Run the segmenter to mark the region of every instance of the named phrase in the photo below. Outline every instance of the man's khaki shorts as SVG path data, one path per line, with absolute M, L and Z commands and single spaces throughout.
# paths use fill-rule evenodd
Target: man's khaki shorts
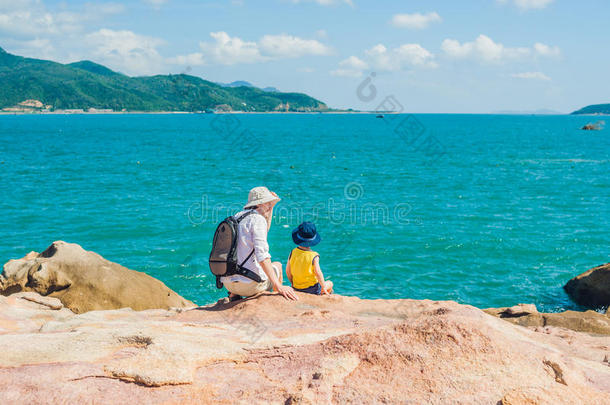
M 227 281 L 223 282 L 224 287 L 230 292 L 234 294 L 242 296 L 247 297 L 253 296 L 266 291 L 273 291 L 273 286 L 272 281 L 268 279 L 260 283 L 257 283 L 253 281 L 246 282 L 240 281 Z M 273 267 L 279 280 L 280 274 L 280 269 L 273 264 Z

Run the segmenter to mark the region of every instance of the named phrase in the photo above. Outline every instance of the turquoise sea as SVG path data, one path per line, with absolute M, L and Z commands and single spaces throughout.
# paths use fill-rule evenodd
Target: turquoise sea
M 592 117 L 562 116 L 438 115 L 395 116 L 310 114 L 306 115 L 238 114 L 144 115 L 42 115 L 0 116 L 0 262 L 21 257 L 31 250 L 42 251 L 54 240 L 72 241 L 113 261 L 157 277 L 180 294 L 202 305 L 225 295 L 216 289 L 206 263 L 216 223 L 242 206 L 251 187 L 265 184 L 281 196 L 269 237 L 272 256 L 285 263 L 292 246 L 291 231 L 303 218 L 315 221 L 324 241 L 317 247 L 325 275 L 335 282 L 337 293 L 365 298 L 403 298 L 453 300 L 481 307 L 534 303 L 544 312 L 575 308 L 561 288 L 567 280 L 591 267 L 610 261 L 610 131 L 589 132 L 578 130 Z

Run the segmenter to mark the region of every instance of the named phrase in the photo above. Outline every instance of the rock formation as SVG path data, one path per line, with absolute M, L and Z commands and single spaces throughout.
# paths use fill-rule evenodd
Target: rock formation
M 585 125 L 581 128 L 582 130 L 597 131 L 602 130 L 605 123 L 604 121 L 598 121 L 595 123 L 589 123 Z
M 591 310 L 586 312 L 568 311 L 557 313 L 539 313 L 533 304 L 521 304 L 508 308 L 494 308 L 484 309 L 483 311 L 491 315 L 496 316 L 507 321 L 521 326 L 530 327 L 539 327 L 552 326 L 564 328 L 579 332 L 584 332 L 610 336 L 610 317 Z
M 610 262 L 609 263 L 593 268 L 571 279 L 563 288 L 573 300 L 579 304 L 587 307 L 596 309 L 602 307 L 608 307 L 610 304 Z
M 312 404 L 316 403 L 495 404 L 610 404 L 610 343 L 607 336 L 592 335 L 553 326 L 526 328 L 493 317 L 476 308 L 451 302 L 403 300 L 362 300 L 355 297 L 299 295 L 299 302 L 291 302 L 270 293 L 257 298 L 184 310 L 150 310 L 137 312 L 128 309 L 75 314 L 60 305 L 56 299 L 23 292 L 0 298 L 0 396 L 7 403 L 120 403 L 124 402 L 153 404 L 236 403 Z M 533 309 L 528 307 L 504 312 L 519 315 Z
M 41 295 L 58 298 L 64 306 L 76 313 L 98 310 L 117 309 L 127 307 L 137 310 L 160 308 L 167 309 L 174 307 L 193 307 L 193 303 L 184 299 L 166 286 L 160 281 L 143 273 L 131 270 L 105 259 L 93 252 L 85 251 L 80 245 L 57 241 L 41 253 L 31 252 L 23 258 L 7 262 L 0 277 L 0 294 L 7 295 L 17 292 L 35 292 Z

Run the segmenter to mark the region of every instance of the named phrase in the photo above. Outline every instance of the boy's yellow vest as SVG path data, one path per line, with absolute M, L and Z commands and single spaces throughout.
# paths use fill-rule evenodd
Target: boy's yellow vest
M 295 248 L 291 253 L 289 260 L 292 277 L 292 283 L 294 288 L 302 289 L 310 287 L 314 285 L 318 282 L 315 276 L 313 261 L 315 257 L 320 255 L 314 251 L 308 251 L 297 248 Z

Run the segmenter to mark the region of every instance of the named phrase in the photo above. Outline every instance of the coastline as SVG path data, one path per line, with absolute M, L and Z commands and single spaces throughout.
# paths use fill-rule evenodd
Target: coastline
M 152 115 L 166 115 L 177 114 L 182 115 L 186 114 L 207 115 L 240 114 L 266 114 L 281 115 L 285 114 L 292 115 L 306 115 L 329 114 L 380 114 L 379 112 L 369 111 L 322 111 L 318 112 L 314 111 L 295 112 L 277 111 L 263 111 L 259 112 L 255 111 L 251 112 L 244 111 L 216 112 L 212 114 L 209 114 L 201 112 L 177 111 L 127 111 L 105 112 L 90 112 L 86 111 L 78 112 L 67 112 L 63 111 L 53 112 L 8 112 L 0 111 L 0 115 L 143 115 L 147 114 Z M 385 114 L 399 114 L 394 112 L 382 113 Z
M 53 112 L 10 112 L 0 111 L 0 116 L 7 115 L 187 115 L 191 114 L 196 115 L 215 115 L 232 114 L 261 115 L 265 114 L 274 115 L 317 115 L 321 114 L 328 115 L 403 115 L 411 114 L 420 115 L 475 115 L 498 116 L 534 116 L 539 117 L 562 116 L 580 116 L 599 117 L 610 116 L 610 114 L 574 114 L 568 113 L 546 114 L 513 114 L 491 113 L 448 113 L 426 112 L 421 113 L 399 112 L 358 111 L 306 111 L 302 112 L 294 111 L 244 111 L 216 112 L 212 114 L 208 114 L 203 112 L 177 111 L 134 111 L 90 112 L 86 111 L 78 112 L 67 112 L 63 111 Z

